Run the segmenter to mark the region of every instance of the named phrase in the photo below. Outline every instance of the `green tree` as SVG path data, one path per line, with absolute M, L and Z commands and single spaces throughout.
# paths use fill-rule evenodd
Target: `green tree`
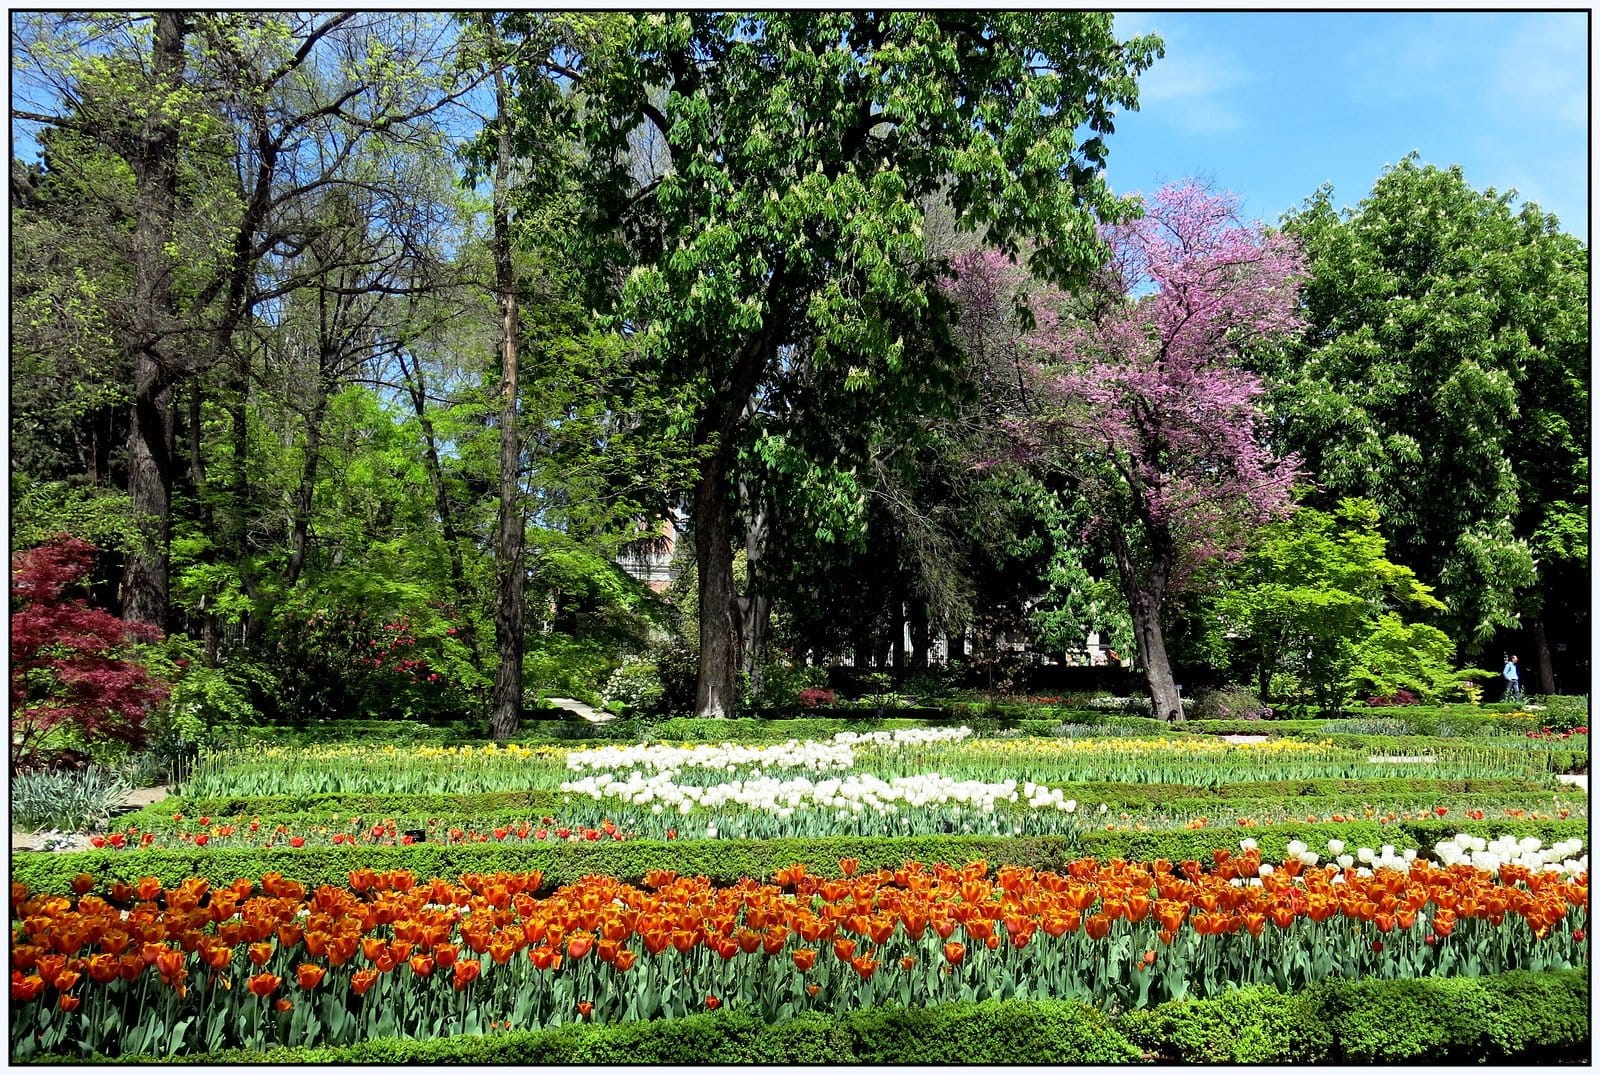
M 584 101 L 584 140 L 593 174 L 593 231 L 612 242 L 607 253 L 628 272 L 621 312 L 667 397 L 680 404 L 672 432 L 693 442 L 703 460 L 690 497 L 699 586 L 700 661 L 697 712 L 724 716 L 735 707 L 740 614 L 732 569 L 739 441 L 757 395 L 794 348 L 810 363 L 843 369 L 847 386 L 866 389 L 873 383 L 867 356 L 895 370 L 907 348 L 896 326 L 926 308 L 933 281 L 922 278 L 921 198 L 943 187 L 963 228 L 989 227 L 989 240 L 1014 255 L 1025 236 L 1042 239 L 1032 258 L 1038 271 L 1061 276 L 1085 270 L 1095 261 L 1094 216 L 1120 213 L 1099 172 L 1116 108 L 1135 106 L 1135 78 L 1159 53 L 1158 39 L 1115 40 L 1109 15 L 1078 13 L 775 12 L 642 14 L 630 17 L 609 48 L 589 54 L 572 68 Z M 628 150 L 649 129 L 662 149 L 650 174 L 641 175 Z
M 1301 704 L 1309 697 L 1325 708 L 1338 708 L 1355 688 L 1356 669 L 1376 632 L 1388 639 L 1405 626 L 1394 612 L 1403 607 L 1422 612 L 1444 608 L 1410 569 L 1388 561 L 1377 508 L 1370 500 L 1346 499 L 1331 513 L 1301 506 L 1287 519 L 1264 526 L 1250 553 L 1228 573 L 1228 583 L 1215 599 L 1214 609 L 1259 682 L 1258 692 L 1263 701 L 1281 701 L 1287 689 Z
M 1300 452 L 1326 506 L 1344 497 L 1365 497 L 1380 505 L 1393 556 L 1435 589 L 1447 608 L 1439 620 L 1465 655 L 1480 653 L 1498 631 L 1528 624 L 1541 651 L 1537 667 L 1550 690 L 1544 619 L 1554 615 L 1572 640 L 1587 637 L 1587 539 L 1589 422 L 1587 250 L 1532 203 L 1513 209 L 1513 194 L 1472 190 L 1459 168 L 1438 169 L 1411 156 L 1386 171 L 1358 206 L 1339 214 L 1326 187 L 1283 221 L 1309 257 L 1311 276 L 1303 295 L 1308 328 L 1300 344 L 1261 359 L 1284 448 Z

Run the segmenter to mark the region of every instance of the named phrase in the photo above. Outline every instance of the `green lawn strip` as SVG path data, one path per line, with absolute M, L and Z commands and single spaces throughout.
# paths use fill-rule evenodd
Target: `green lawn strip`
M 597 873 L 636 883 L 650 870 L 666 869 L 728 885 L 743 877 L 768 878 L 778 869 L 800 862 L 817 875 L 836 876 L 840 858 L 857 858 L 863 869 L 898 866 L 907 860 L 960 864 L 983 859 L 993 868 L 1010 864 L 1058 871 L 1076 857 L 1209 861 L 1213 849 L 1236 849 L 1241 838 L 1255 839 L 1267 861 L 1280 859 L 1290 841 L 1299 839 L 1322 854 L 1330 837 L 1344 841 L 1352 854 L 1359 847 L 1415 847 L 1424 853 L 1452 834 L 1535 836 L 1547 845 L 1574 836 L 1587 837 L 1586 819 L 1539 821 L 1512 819 L 1471 820 L 1380 823 L 1373 821 L 1268 826 L 1250 829 L 1153 832 L 1091 832 L 1076 841 L 1064 836 L 1013 836 L 841 837 L 750 840 L 603 841 L 559 844 L 418 844 L 411 846 L 352 846 L 289 848 L 158 848 L 125 851 L 19 852 L 12 857 L 11 879 L 36 892 L 66 893 L 74 876 L 88 873 L 101 891 L 113 881 L 131 882 L 153 875 L 169 886 L 193 875 L 221 884 L 271 871 L 311 885 L 346 885 L 351 869 L 412 870 L 420 877 L 456 878 L 468 872 L 543 870 L 546 890 Z
M 1361 780 L 1327 779 L 1235 783 L 1212 788 L 1183 784 L 1134 784 L 1122 782 L 1097 782 L 1060 785 L 1084 807 L 1107 803 L 1113 809 L 1138 809 L 1182 803 L 1222 803 L 1335 798 L 1365 802 L 1380 797 L 1403 797 L 1423 803 L 1444 796 L 1490 796 L 1550 798 L 1553 788 L 1538 781 L 1499 778 L 1448 780 L 1396 777 Z M 374 819 L 401 814 L 416 816 L 452 813 L 519 811 L 531 816 L 560 805 L 565 792 L 554 790 L 486 792 L 470 795 L 316 793 L 257 797 L 238 796 L 172 797 L 122 817 L 123 821 L 153 822 L 180 812 L 187 818 L 252 816 L 285 813 L 327 813 Z M 1583 799 L 1582 790 L 1572 789 L 1571 796 Z
M 1572 1062 L 1587 1059 L 1590 1039 L 1587 968 L 1538 973 L 1518 972 L 1475 978 L 1326 981 L 1292 995 L 1257 986 L 1203 1001 L 1177 1001 L 1113 1016 L 1073 1001 L 998 1000 L 944 1004 L 919 1009 L 873 1008 L 834 1017 L 806 1015 L 769 1026 L 735 1010 L 665 1021 L 601 1026 L 579 1024 L 555 1029 L 427 1040 L 378 1039 L 348 1046 L 237 1051 L 171 1058 L 174 1062 L 228 1064 L 577 1064 L 610 1063 L 917 1064 L 1128 1063 L 1149 1060 L 1170 1063 Z M 105 1062 L 104 1057 L 50 1057 L 41 1062 Z M 120 1062 L 152 1063 L 150 1057 L 121 1057 Z

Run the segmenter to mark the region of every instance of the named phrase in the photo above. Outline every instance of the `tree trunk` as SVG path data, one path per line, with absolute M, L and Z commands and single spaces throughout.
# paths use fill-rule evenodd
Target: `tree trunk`
M 517 431 L 518 315 L 509 218 L 509 175 L 512 162 L 510 100 L 504 70 L 497 65 L 495 75 L 498 135 L 498 154 L 493 187 L 492 253 L 495 266 L 495 287 L 501 313 L 501 352 L 499 486 L 499 507 L 495 546 L 498 591 L 495 617 L 498 664 L 491 703 L 490 734 L 496 740 L 508 739 L 519 726 L 523 695 L 525 591 L 525 525 L 520 496 L 520 452 Z
M 740 497 L 749 518 L 745 538 L 746 564 L 746 592 L 739 600 L 740 616 L 740 651 L 742 668 L 748 680 L 750 695 L 759 695 L 764 688 L 763 671 L 770 631 L 771 600 L 759 591 L 762 560 L 768 526 L 766 506 L 758 497 L 752 497 L 748 484 L 741 480 L 739 484 Z
M 739 607 L 733 572 L 731 503 L 728 494 L 728 451 L 719 444 L 696 483 L 693 496 L 693 538 L 698 576 L 698 603 L 700 648 L 696 695 L 696 715 L 704 717 L 732 717 L 737 710 L 737 690 Z
M 896 673 L 903 673 L 907 664 L 907 657 L 905 640 L 906 630 L 906 623 L 905 606 L 897 602 L 895 606 L 897 614 L 893 617 L 892 628 L 892 640 L 891 649 L 893 666 Z
M 1535 651 L 1535 662 L 1539 679 L 1539 693 L 1546 695 L 1556 694 L 1553 665 L 1545 626 L 1541 615 L 1533 618 L 1531 625 L 1532 639 Z
M 1153 551 L 1153 564 L 1144 570 L 1135 563 L 1130 549 L 1120 535 L 1113 534 L 1112 551 L 1129 605 L 1136 643 L 1155 717 L 1170 721 L 1183 720 L 1184 716 L 1165 645 L 1161 616 L 1162 601 L 1172 561 L 1171 546 L 1164 533 L 1153 532 L 1148 535 Z
M 295 496 L 290 555 L 285 580 L 286 586 L 292 588 L 302 575 L 307 553 L 309 537 L 309 525 L 313 507 L 315 485 L 320 455 L 320 444 L 328 394 L 325 382 L 318 386 L 318 393 L 307 423 L 307 436 L 301 476 Z
M 165 245 L 171 236 L 176 198 L 178 115 L 163 106 L 183 77 L 186 17 L 177 11 L 158 11 L 151 59 L 155 81 L 149 110 L 131 163 L 135 181 L 135 213 L 131 265 L 131 310 L 135 336 L 132 421 L 128 439 L 130 500 L 141 538 L 126 560 L 122 586 L 123 618 L 165 627 L 168 615 L 170 504 L 173 473 L 171 411 L 174 376 L 162 352 L 162 341 L 173 319 Z
M 460 533 L 455 523 L 455 516 L 446 487 L 433 426 L 426 407 L 426 385 L 420 362 L 413 373 L 402 354 L 400 365 L 424 440 L 424 460 L 434 494 L 435 510 L 440 520 L 452 586 L 455 593 L 465 601 L 468 591 L 460 547 Z M 480 644 L 472 619 L 463 618 L 459 631 L 468 648 L 473 667 L 481 675 L 484 665 Z M 476 693 L 481 708 L 483 700 L 481 687 Z
M 918 671 L 926 671 L 929 667 L 930 651 L 930 632 L 926 605 L 921 601 L 913 601 L 910 607 L 910 631 L 912 647 L 910 666 Z
M 1184 718 L 1181 703 L 1173 678 L 1165 644 L 1159 608 L 1159 598 L 1142 591 L 1136 591 L 1129 596 L 1136 641 L 1155 717 L 1173 722 Z

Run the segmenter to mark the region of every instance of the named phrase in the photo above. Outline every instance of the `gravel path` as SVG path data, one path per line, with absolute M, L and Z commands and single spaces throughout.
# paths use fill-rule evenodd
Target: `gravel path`
M 563 698 L 550 698 L 546 700 L 549 704 L 582 717 L 592 723 L 605 723 L 615 719 L 614 715 L 609 713 L 598 710 L 578 700 Z

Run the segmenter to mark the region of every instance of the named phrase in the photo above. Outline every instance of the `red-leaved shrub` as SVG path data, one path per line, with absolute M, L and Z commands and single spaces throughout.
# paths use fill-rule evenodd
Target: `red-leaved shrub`
M 69 597 L 67 592 L 85 580 L 93 566 L 97 549 L 86 541 L 62 533 L 43 545 L 12 556 L 11 669 L 11 714 L 13 760 L 16 765 L 33 765 L 39 743 L 49 731 L 66 724 L 87 742 L 110 738 L 139 748 L 146 741 L 145 715 L 168 696 L 170 685 L 155 677 L 131 654 L 133 642 L 159 639 L 163 633 L 155 625 L 125 622 L 103 610 L 91 607 L 85 597 Z
M 800 691 L 797 698 L 799 705 L 805 708 L 814 708 L 820 705 L 832 705 L 836 700 L 836 695 L 833 691 L 821 688 L 811 687 Z

